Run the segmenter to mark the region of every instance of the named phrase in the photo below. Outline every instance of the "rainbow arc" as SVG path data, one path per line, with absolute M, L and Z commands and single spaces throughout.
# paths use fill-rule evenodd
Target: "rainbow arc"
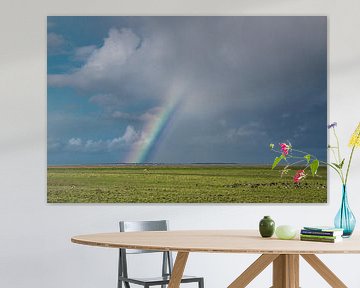
M 141 138 L 138 142 L 134 144 L 130 152 L 127 156 L 125 162 L 128 163 L 146 163 L 150 161 L 155 154 L 157 148 L 165 137 L 165 133 L 170 124 L 174 118 L 177 111 L 180 105 L 180 91 L 177 85 L 173 85 L 170 90 L 168 94 L 168 100 L 165 105 L 161 107 L 159 112 L 156 117 L 154 117 L 146 123 L 143 129 Z

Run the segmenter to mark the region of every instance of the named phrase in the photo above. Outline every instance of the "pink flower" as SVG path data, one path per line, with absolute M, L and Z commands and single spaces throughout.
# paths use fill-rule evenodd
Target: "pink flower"
M 306 177 L 305 171 L 303 170 L 300 170 L 296 171 L 296 172 L 293 179 L 294 183 L 298 183 L 303 179 Z
M 285 143 L 280 143 L 279 146 L 280 144 L 281 150 L 283 155 L 286 156 L 289 154 L 290 146 Z

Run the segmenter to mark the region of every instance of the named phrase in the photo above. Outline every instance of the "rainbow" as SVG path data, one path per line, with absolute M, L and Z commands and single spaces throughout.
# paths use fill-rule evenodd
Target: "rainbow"
M 142 132 L 142 136 L 139 142 L 134 144 L 130 152 L 126 158 L 125 163 L 144 163 L 148 162 L 155 153 L 156 149 L 163 138 L 166 130 L 168 128 L 178 109 L 181 98 L 170 95 L 170 98 L 168 102 L 160 108 L 158 115 L 151 120 L 149 120 L 144 127 Z

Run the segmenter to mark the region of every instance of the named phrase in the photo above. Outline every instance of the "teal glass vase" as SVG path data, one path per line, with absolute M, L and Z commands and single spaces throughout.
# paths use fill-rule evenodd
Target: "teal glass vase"
M 347 190 L 347 189 L 346 185 L 343 185 L 342 192 L 342 197 L 341 206 L 335 218 L 334 223 L 335 227 L 338 228 L 342 228 L 343 230 L 343 238 L 347 238 L 351 236 L 354 230 L 356 224 L 356 220 L 354 215 L 351 210 L 348 203 Z

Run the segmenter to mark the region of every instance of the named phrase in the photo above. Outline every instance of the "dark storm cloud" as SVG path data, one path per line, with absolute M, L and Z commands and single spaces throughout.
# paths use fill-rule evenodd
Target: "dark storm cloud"
M 291 141 L 303 148 L 322 153 L 321 157 L 325 157 L 326 143 L 327 49 L 326 17 L 119 17 L 119 25 L 113 19 L 104 43 L 99 47 L 88 45 L 92 49 L 78 47 L 77 51 L 87 52 L 85 64 L 79 68 L 73 69 L 66 74 L 49 75 L 49 85 L 55 87 L 73 87 L 91 97 L 92 104 L 100 103 L 103 110 L 110 115 L 126 115 L 125 119 L 134 119 L 161 105 L 170 97 L 168 91 L 175 84 L 180 87 L 181 107 L 178 111 L 173 123 L 155 157 L 154 161 L 175 162 L 263 162 L 266 157 L 268 142 Z
M 180 75 L 187 75 L 189 104 L 178 121 L 178 128 L 184 122 L 184 128 L 179 130 L 179 137 L 170 144 L 169 139 L 169 155 L 174 144 L 182 139 L 192 139 L 195 143 L 188 141 L 189 146 L 198 147 L 199 152 L 189 147 L 184 154 L 190 159 L 203 155 L 200 161 L 225 159 L 229 161 L 263 162 L 268 143 L 288 140 L 299 147 L 320 153 L 319 157 L 326 157 L 326 130 L 327 50 L 326 17 L 238 17 L 214 18 L 210 17 L 185 21 L 177 20 L 185 24 L 164 25 L 166 19 L 158 18 L 153 20 L 164 34 L 173 32 L 173 45 L 171 50 L 175 52 L 178 63 L 175 69 Z M 204 142 L 208 149 L 201 149 Z M 232 148 L 224 151 L 223 147 Z M 180 131 L 186 131 L 182 136 Z

